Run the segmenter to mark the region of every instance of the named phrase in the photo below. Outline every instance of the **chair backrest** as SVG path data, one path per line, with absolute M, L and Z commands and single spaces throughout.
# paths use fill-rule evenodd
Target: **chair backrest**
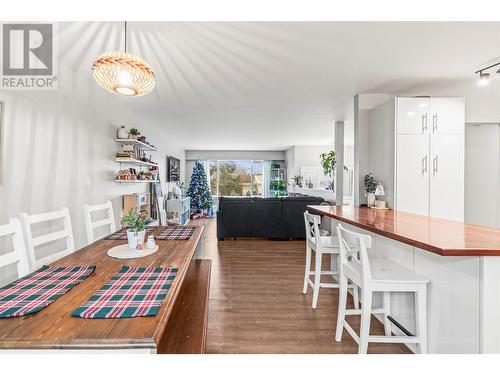
M 92 205 L 84 204 L 83 211 L 84 209 L 84 220 L 85 224 L 88 243 L 90 244 L 106 235 L 106 234 L 100 236 L 97 239 L 94 232 L 95 229 L 108 225 L 110 233 L 114 233 L 116 230 L 116 225 L 113 210 L 112 202 L 108 199 L 104 204 Z M 106 218 L 96 221 L 92 221 L 92 213 L 106 210 Z
M 33 215 L 29 215 L 25 213 L 21 213 L 21 220 L 25 231 L 27 243 L 27 250 L 32 269 L 37 269 L 46 264 L 49 264 L 57 260 L 74 252 L 75 248 L 71 224 L 70 215 L 68 208 L 64 207 L 61 210 L 45 213 Z M 53 221 L 56 220 L 62 220 L 64 229 L 35 237 L 33 237 L 31 225 L 36 224 Z M 66 248 L 57 252 L 37 260 L 35 253 L 35 248 L 64 238 L 66 243 Z
M 8 266 L 8 265 L 16 263 L 18 278 L 22 277 L 29 273 L 29 266 L 23 234 L 20 219 L 10 219 L 9 224 L 0 225 L 0 237 L 5 237 L 9 236 L 12 237 L 13 247 L 13 251 L 5 254 L 0 255 L 0 267 Z
M 157 201 L 159 216 L 160 221 L 160 225 L 166 225 L 167 223 L 167 215 L 165 207 L 165 200 L 163 196 L 158 196 Z
M 359 286 L 365 288 L 372 279 L 367 249 L 371 248 L 372 240 L 370 236 L 347 230 L 338 223 L 337 230 L 339 245 L 340 258 L 339 267 L 340 276 L 345 276 L 350 279 Z
M 305 226 L 306 234 L 306 240 L 309 247 L 319 250 L 321 249 L 321 241 L 319 240 L 320 236 L 320 231 L 319 227 L 321 223 L 321 218 L 319 215 L 315 215 L 311 214 L 306 210 L 304 213 Z

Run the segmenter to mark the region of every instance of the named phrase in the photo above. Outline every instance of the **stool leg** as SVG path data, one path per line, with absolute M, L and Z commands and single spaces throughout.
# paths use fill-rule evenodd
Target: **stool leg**
M 359 307 L 359 289 L 357 285 L 353 285 L 353 299 L 354 309 L 358 309 Z
M 311 250 L 309 246 L 307 244 L 306 247 L 306 254 L 305 271 L 303 289 L 303 294 L 306 294 L 307 292 L 309 275 L 310 271 L 311 263 Z
M 312 304 L 312 309 L 316 309 L 320 286 L 321 276 L 322 253 L 315 251 L 315 269 L 314 286 Z
M 390 292 L 384 292 L 383 294 L 383 298 L 384 312 L 385 310 L 384 317 L 384 323 L 385 335 L 387 336 L 391 336 L 391 323 L 389 319 L 388 318 L 391 312 L 390 296 Z
M 415 295 L 416 319 L 416 334 L 420 339 L 419 347 L 420 351 L 420 354 L 427 354 L 427 318 L 426 314 L 427 312 L 426 299 L 427 301 L 426 292 L 427 285 L 423 284 L 418 287 L 417 293 L 416 291 Z
M 363 290 L 361 313 L 361 321 L 360 330 L 359 345 L 358 354 L 365 354 L 367 353 L 369 333 L 370 331 L 371 311 L 372 299 L 372 291 L 365 288 Z
M 347 286 L 348 282 L 346 277 L 339 276 L 339 291 L 338 312 L 336 330 L 335 339 L 337 342 L 341 342 L 343 331 L 345 316 L 346 307 L 347 299 Z

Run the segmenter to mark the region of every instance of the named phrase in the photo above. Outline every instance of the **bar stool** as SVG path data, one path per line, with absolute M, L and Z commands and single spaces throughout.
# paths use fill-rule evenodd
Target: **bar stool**
M 344 327 L 359 345 L 358 354 L 367 354 L 368 342 L 403 343 L 413 343 L 418 344 L 420 353 L 427 353 L 426 295 L 428 280 L 424 277 L 417 274 L 387 259 L 368 259 L 367 249 L 371 248 L 371 237 L 344 229 L 339 223 L 337 230 L 340 247 L 339 276 L 339 300 L 337 324 L 335 337 L 337 342 L 341 341 Z M 410 292 L 415 293 L 416 323 L 416 336 L 391 336 L 390 313 L 390 292 Z M 346 304 L 348 280 L 360 287 L 362 292 L 361 309 L 346 309 Z M 373 313 L 380 313 L 384 315 L 385 336 L 380 336 L 369 335 L 371 315 Z M 360 333 L 359 337 L 345 319 L 345 315 L 361 315 Z M 378 309 L 372 309 L 372 292 L 383 292 L 383 307 Z M 356 248 L 348 244 L 357 243 Z
M 312 308 L 316 309 L 320 288 L 339 288 L 339 283 L 335 279 L 339 274 L 338 268 L 335 267 L 335 259 L 339 254 L 339 243 L 337 237 L 331 236 L 323 236 L 324 231 L 319 230 L 321 219 L 319 215 L 313 215 L 305 211 L 304 216 L 306 232 L 306 262 L 303 289 L 303 293 L 306 294 L 309 285 L 313 289 Z M 323 254 L 331 254 L 330 271 L 322 271 L 322 262 Z M 353 285 L 346 286 L 353 289 L 354 307 L 358 308 L 358 288 Z M 330 276 L 334 279 L 335 283 L 327 283 L 321 282 L 321 276 Z M 311 263 L 312 251 L 315 251 L 315 266 L 313 271 L 311 271 Z M 310 280 L 310 276 L 314 276 L 314 281 Z

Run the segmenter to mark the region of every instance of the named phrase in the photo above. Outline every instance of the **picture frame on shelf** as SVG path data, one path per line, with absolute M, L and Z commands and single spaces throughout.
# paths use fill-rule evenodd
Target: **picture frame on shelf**
M 168 156 L 167 159 L 167 182 L 176 182 L 180 181 L 180 160 L 172 156 Z

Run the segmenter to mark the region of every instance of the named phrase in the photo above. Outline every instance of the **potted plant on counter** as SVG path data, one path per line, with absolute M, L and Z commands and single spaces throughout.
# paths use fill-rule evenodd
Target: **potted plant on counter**
M 128 244 L 129 248 L 133 249 L 137 249 L 138 244 L 144 244 L 145 233 L 146 223 L 144 219 L 132 208 L 127 215 L 122 218 L 121 223 L 127 227 L 127 234 Z
M 374 178 L 371 173 L 364 175 L 364 182 L 365 194 L 367 198 L 367 203 L 368 207 L 373 207 L 375 203 L 375 193 L 377 186 L 377 185 Z
M 294 177 L 292 178 L 296 187 L 302 188 L 302 186 L 303 176 L 299 175 L 294 175 L 296 176 L 292 176 Z

